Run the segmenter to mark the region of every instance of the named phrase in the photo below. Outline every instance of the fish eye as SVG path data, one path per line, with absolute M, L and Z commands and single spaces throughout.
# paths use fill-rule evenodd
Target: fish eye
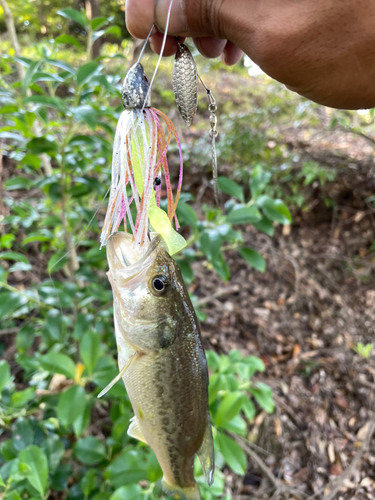
M 167 292 L 169 284 L 168 281 L 167 277 L 163 275 L 157 275 L 151 279 L 151 290 L 154 294 L 155 295 L 159 296 L 163 295 Z

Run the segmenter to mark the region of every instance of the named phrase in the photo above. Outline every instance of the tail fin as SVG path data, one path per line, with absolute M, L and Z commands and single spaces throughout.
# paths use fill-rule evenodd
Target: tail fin
M 163 477 L 162 482 L 162 486 L 163 492 L 167 495 L 171 495 L 171 496 L 176 494 L 180 496 L 181 500 L 201 500 L 200 490 L 196 482 L 194 486 L 188 487 L 182 487 L 172 484 L 167 483 Z

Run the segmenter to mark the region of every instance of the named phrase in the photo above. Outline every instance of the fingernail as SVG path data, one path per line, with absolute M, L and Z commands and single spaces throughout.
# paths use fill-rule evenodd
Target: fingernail
M 160 31 L 164 32 L 165 30 L 169 7 L 170 7 L 171 1 L 173 1 L 171 9 L 169 24 L 168 29 L 168 34 L 179 34 L 188 31 L 188 26 L 186 17 L 185 12 L 185 4 L 184 0 L 155 0 L 154 9 L 154 17 L 155 23 Z

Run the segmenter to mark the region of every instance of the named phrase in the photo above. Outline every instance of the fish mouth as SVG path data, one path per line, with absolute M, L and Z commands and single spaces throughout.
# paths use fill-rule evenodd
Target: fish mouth
M 147 268 L 154 259 L 154 253 L 161 245 L 161 241 L 159 236 L 156 236 L 151 239 L 150 243 L 138 248 L 134 248 L 134 241 L 133 236 L 128 233 L 120 232 L 116 232 L 109 237 L 107 245 L 107 256 L 109 267 L 111 273 L 117 273 L 121 272 L 122 277 L 126 279 L 131 279 Z

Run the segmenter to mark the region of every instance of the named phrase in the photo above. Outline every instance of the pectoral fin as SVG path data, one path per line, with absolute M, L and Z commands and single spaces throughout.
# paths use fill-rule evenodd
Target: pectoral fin
M 98 398 L 100 398 L 108 392 L 122 377 L 131 364 L 132 362 L 139 353 L 135 352 L 129 359 L 118 375 L 101 391 L 97 397 Z
M 146 444 L 148 444 L 143 434 L 136 416 L 135 416 L 131 418 L 130 422 L 131 422 L 127 432 L 128 435 L 133 438 L 143 442 Z
M 208 420 L 205 432 L 201 446 L 197 454 L 207 483 L 210 487 L 214 480 L 215 459 L 214 450 L 214 446 L 213 442 L 211 426 L 210 418 L 208 415 Z

